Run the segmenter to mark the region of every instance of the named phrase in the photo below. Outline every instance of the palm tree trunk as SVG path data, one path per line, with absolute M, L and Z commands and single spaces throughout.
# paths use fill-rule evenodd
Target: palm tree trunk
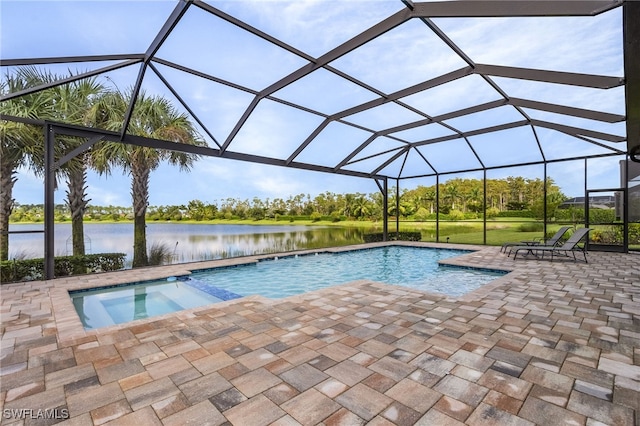
M 17 180 L 15 176 L 15 167 L 9 161 L 0 161 L 0 246 L 0 260 L 8 260 L 9 246 L 9 238 L 8 234 L 9 228 L 9 218 L 13 208 L 14 200 L 12 197 L 12 190 L 14 185 Z
M 140 267 L 148 265 L 148 261 L 146 237 L 146 222 L 145 218 L 148 201 L 148 190 L 150 170 L 144 162 L 133 159 L 131 167 L 132 179 L 132 192 L 134 215 L 134 246 L 132 267 Z
M 79 170 L 74 170 L 69 172 L 68 181 L 67 202 L 71 211 L 72 223 L 72 243 L 74 256 L 85 254 L 83 218 L 89 200 L 86 199 L 86 166 L 83 164 Z

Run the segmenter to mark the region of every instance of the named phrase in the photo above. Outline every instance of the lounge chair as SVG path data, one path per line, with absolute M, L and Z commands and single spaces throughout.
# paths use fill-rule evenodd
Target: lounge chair
M 514 252 L 514 261 L 520 251 L 535 252 L 535 254 L 542 253 L 542 257 L 544 258 L 545 251 L 551 254 L 551 261 L 553 261 L 554 254 L 568 257 L 570 252 L 573 256 L 574 261 L 578 261 L 575 253 L 579 251 L 583 254 L 585 263 L 587 263 L 586 250 L 587 252 L 587 240 L 581 247 L 579 244 L 582 240 L 586 238 L 591 228 L 580 228 L 574 232 L 568 240 L 561 246 L 547 247 L 549 246 L 515 246 L 510 249 Z
M 567 226 L 563 226 L 551 237 L 549 239 L 545 240 L 542 239 L 538 240 L 535 239 L 530 241 L 521 241 L 517 243 L 513 242 L 504 243 L 499 251 L 507 253 L 508 256 L 510 256 L 513 246 L 521 246 L 525 245 L 530 246 L 539 246 L 552 247 L 557 245 L 563 236 L 571 227 Z

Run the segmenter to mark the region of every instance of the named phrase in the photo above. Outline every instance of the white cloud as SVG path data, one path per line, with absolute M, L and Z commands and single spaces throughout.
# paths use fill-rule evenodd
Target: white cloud
M 368 1 L 316 0 L 284 1 L 276 0 L 251 2 L 243 1 L 223 3 L 218 6 L 262 30 L 281 39 L 287 43 L 313 56 L 319 56 L 345 42 L 366 29 L 404 7 L 400 2 L 384 0 Z
M 112 184 L 108 187 L 99 186 L 94 184 L 88 188 L 91 200 L 90 204 L 94 205 L 109 206 L 107 205 L 122 206 L 126 206 L 131 204 L 131 198 L 129 194 Z
M 501 95 L 494 89 L 479 75 L 470 75 L 415 94 L 402 99 L 402 101 L 407 103 L 412 106 L 425 111 L 434 116 L 449 112 L 458 110 L 479 104 L 500 99 Z
M 453 70 L 463 67 L 467 64 L 449 48 L 420 21 L 412 20 L 384 34 L 333 62 L 332 66 L 349 73 L 365 82 L 381 89 L 387 93 L 391 93 L 416 84 Z
M 314 130 L 322 122 L 322 118 L 302 111 L 286 107 L 278 103 L 263 99 L 258 105 L 249 119 L 240 130 L 228 148 L 232 151 L 248 153 L 274 158 L 287 159 L 295 150 Z
M 523 67 L 595 74 L 616 75 L 621 74 L 622 40 L 621 7 L 596 17 L 493 18 L 489 19 L 434 20 L 460 48 L 461 47 L 476 63 Z
M 608 189 L 617 188 L 624 184 L 621 182 L 620 167 L 620 161 L 624 159 L 620 156 L 615 157 L 603 158 L 597 158 L 588 160 L 588 171 L 587 175 L 588 189 Z

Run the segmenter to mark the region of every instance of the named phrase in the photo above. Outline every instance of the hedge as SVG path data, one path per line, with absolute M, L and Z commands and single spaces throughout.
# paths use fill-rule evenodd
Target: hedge
M 555 213 L 555 218 L 559 220 L 576 221 L 574 222 L 584 221 L 585 216 L 585 212 L 584 208 L 570 208 L 568 209 L 557 209 Z M 616 213 L 614 209 L 603 209 L 593 208 L 589 210 L 590 222 L 596 223 L 601 222 L 607 223 L 608 222 L 614 222 L 616 218 Z
M 74 274 L 78 274 L 113 271 L 123 269 L 126 254 L 122 253 L 103 253 L 101 254 L 91 254 L 80 256 L 67 256 L 55 257 L 54 262 L 54 274 L 56 277 L 67 276 Z M 0 262 L 0 283 L 36 280 L 42 280 L 44 277 L 44 258 L 36 259 L 10 260 Z
M 422 237 L 421 232 L 398 232 L 400 233 L 392 232 L 388 232 L 388 239 L 394 241 L 392 240 L 405 241 L 421 241 Z M 367 243 L 375 242 L 379 242 L 383 241 L 383 233 L 368 233 L 363 235 L 364 242 Z
M 347 217 L 343 215 L 320 215 L 316 214 L 306 215 L 282 215 L 276 214 L 274 218 L 277 221 L 287 221 L 291 222 L 298 221 L 308 221 L 310 220 L 315 222 L 320 221 L 327 221 L 336 222 L 343 221 L 347 219 Z

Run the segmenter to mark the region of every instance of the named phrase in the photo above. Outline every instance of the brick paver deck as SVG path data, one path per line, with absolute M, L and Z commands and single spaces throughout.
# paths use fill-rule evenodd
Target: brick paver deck
M 69 417 L 60 424 L 155 425 L 272 425 L 357 425 L 361 424 L 486 425 L 640 425 L 640 255 L 590 252 L 589 263 L 508 258 L 495 247 L 478 247 L 478 251 L 451 260 L 460 264 L 514 270 L 507 275 L 462 298 L 453 298 L 363 280 L 280 300 L 251 297 L 85 333 L 68 297 L 67 289 L 136 281 L 185 273 L 187 264 L 2 286 L 2 348 L 0 365 L 2 424 L 50 424 L 61 421 L 49 416 Z

